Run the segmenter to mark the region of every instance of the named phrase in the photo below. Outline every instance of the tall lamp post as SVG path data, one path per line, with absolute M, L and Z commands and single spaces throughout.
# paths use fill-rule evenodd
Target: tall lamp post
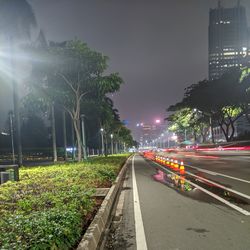
M 161 145 L 163 149 L 164 147 L 164 134 L 162 132 L 161 137 Z
M 102 147 L 101 150 L 103 156 L 104 154 L 104 129 L 102 128 L 100 129 L 101 135 L 101 143 Z
M 111 139 L 111 153 L 113 156 L 114 151 L 113 148 L 113 134 L 110 135 Z
M 10 123 L 10 133 L 11 139 L 12 155 L 12 159 L 14 165 L 15 163 L 15 156 L 14 143 L 14 139 L 13 134 L 14 136 L 13 125 L 13 114 L 11 111 L 9 115 Z
M 14 148 L 13 139 L 13 135 L 5 132 L 1 132 L 0 134 L 4 136 L 11 136 L 11 140 L 12 154 L 12 163 L 15 164 L 15 155 Z
M 169 135 L 169 131 L 167 131 L 167 146 L 169 149 L 170 145 L 170 140 Z
M 86 144 L 85 129 L 84 119 L 85 115 L 83 114 L 82 113 L 81 118 L 82 134 L 82 138 L 83 154 L 84 160 L 87 160 L 87 155 Z

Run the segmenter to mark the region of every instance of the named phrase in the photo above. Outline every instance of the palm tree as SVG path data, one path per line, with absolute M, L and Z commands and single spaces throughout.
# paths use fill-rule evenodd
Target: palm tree
M 13 97 L 14 115 L 16 131 L 16 135 L 18 158 L 18 164 L 22 166 L 22 148 L 21 144 L 20 123 L 19 106 L 19 102 L 18 79 L 14 79 L 15 73 L 15 50 L 19 48 L 20 44 L 30 39 L 31 28 L 36 26 L 36 19 L 32 8 L 29 3 L 25 0 L 0 0 L 0 32 L 4 39 L 8 43 L 10 50 L 10 56 L 12 68 L 12 75 Z

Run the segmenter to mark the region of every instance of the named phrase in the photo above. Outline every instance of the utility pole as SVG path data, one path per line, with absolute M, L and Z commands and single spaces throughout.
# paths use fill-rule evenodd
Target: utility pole
M 17 80 L 15 79 L 16 75 L 16 67 L 14 57 L 15 54 L 14 47 L 13 37 L 10 37 L 10 44 L 11 64 L 12 78 L 13 98 L 13 107 L 14 115 L 15 133 L 15 137 L 17 148 L 17 160 L 19 167 L 23 164 L 22 146 L 21 137 L 21 130 L 20 113 L 20 109 L 19 90 L 19 86 Z
M 75 134 L 73 121 L 72 119 L 71 126 L 71 136 L 72 150 L 72 159 L 75 160 Z
M 13 115 L 12 110 L 9 114 L 10 126 L 10 133 L 11 139 L 12 155 L 12 161 L 14 165 L 15 163 L 15 153 L 14 144 L 14 140 L 13 133 L 14 135 L 13 128 Z
M 63 135 L 64 151 L 64 158 L 66 162 L 67 160 L 67 138 L 66 123 L 66 116 L 65 111 L 64 109 L 62 114 L 63 124 Z
M 84 119 L 85 115 L 83 113 L 81 116 L 82 132 L 82 138 L 83 154 L 84 160 L 87 160 L 87 155 L 86 144 L 85 129 Z
M 56 136 L 55 121 L 54 103 L 52 103 L 51 108 L 51 120 L 52 132 L 52 136 L 53 152 L 53 161 L 56 162 L 57 162 L 57 153 L 56 140 Z

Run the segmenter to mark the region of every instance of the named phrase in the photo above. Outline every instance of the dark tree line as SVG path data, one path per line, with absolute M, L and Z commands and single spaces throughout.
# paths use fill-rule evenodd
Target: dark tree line
M 183 134 L 183 130 L 187 130 L 192 133 L 196 140 L 197 135 L 202 136 L 204 142 L 206 140 L 209 128 L 213 128 L 215 126 L 219 126 L 224 134 L 226 141 L 230 141 L 233 140 L 235 133 L 235 124 L 238 119 L 243 116 L 249 117 L 250 106 L 249 108 L 250 100 L 250 77 L 248 68 L 243 69 L 233 68 L 225 73 L 220 79 L 212 80 L 213 81 L 205 80 L 201 81 L 186 88 L 184 96 L 181 102 L 171 106 L 166 111 L 174 112 L 167 118 L 171 124 L 170 129 Z M 213 138 L 213 132 L 212 134 L 212 140 Z

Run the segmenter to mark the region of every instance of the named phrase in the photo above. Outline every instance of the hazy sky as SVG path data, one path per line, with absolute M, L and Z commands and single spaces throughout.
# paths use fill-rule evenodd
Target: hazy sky
M 166 109 L 169 105 L 174 104 L 182 98 L 186 86 L 208 77 L 208 20 L 209 8 L 215 8 L 218 2 L 214 0 L 84 0 L 30 0 L 36 16 L 39 26 L 43 29 L 48 40 L 61 41 L 71 39 L 76 37 L 83 40 L 92 48 L 109 56 L 110 71 L 119 72 L 124 81 L 121 91 L 114 96 L 115 106 L 119 109 L 122 119 L 129 120 L 131 129 L 138 122 L 150 123 L 156 118 L 166 118 Z M 242 0 L 241 2 L 247 9 L 247 15 L 250 16 L 250 0 Z M 237 1 L 225 0 L 221 4 L 226 7 L 235 5 Z

